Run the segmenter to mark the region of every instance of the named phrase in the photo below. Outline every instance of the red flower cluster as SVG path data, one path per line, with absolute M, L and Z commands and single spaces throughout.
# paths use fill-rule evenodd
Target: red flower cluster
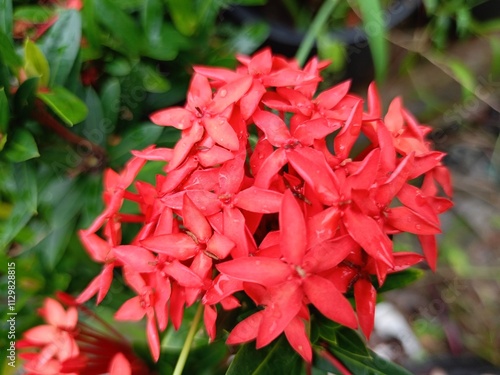
M 24 333 L 23 338 L 17 344 L 17 348 L 28 349 L 21 354 L 22 358 L 26 360 L 24 367 L 27 375 L 57 375 L 61 374 L 76 375 L 92 375 L 103 374 L 118 375 L 149 374 L 148 368 L 133 354 L 131 347 L 121 335 L 106 325 L 107 332 L 105 333 L 79 320 L 76 302 L 70 297 L 61 293 L 59 297 L 70 305 L 67 310 L 56 300 L 49 298 L 45 299 L 43 307 L 39 311 L 39 315 L 43 317 L 47 324 L 34 327 Z M 96 317 L 82 306 L 79 307 Z
M 217 308 L 230 309 L 240 306 L 234 294 L 243 290 L 262 309 L 239 323 L 229 335 L 228 343 L 235 344 L 256 339 L 258 348 L 267 345 L 283 332 L 294 349 L 308 362 L 312 357 L 311 345 L 305 327 L 310 318 L 310 304 L 330 320 L 352 328 L 360 327 L 367 337 L 372 332 L 376 291 L 372 281 L 382 284 L 389 273 L 400 271 L 422 260 L 421 254 L 394 251 L 391 236 L 403 232 L 416 233 L 431 269 L 436 265 L 436 234 L 440 232 L 439 215 L 453 205 L 445 196 L 452 195 L 449 172 L 441 163 L 444 153 L 433 151 L 425 138 L 429 128 L 418 123 L 396 98 L 383 117 L 375 84 L 370 85 L 366 110 L 361 98 L 348 93 L 350 82 L 344 82 L 315 96 L 321 71 L 327 64 L 313 59 L 301 70 L 295 61 L 273 56 L 267 48 L 251 57 L 239 56 L 240 66 L 235 70 L 211 67 L 195 67 L 185 106 L 160 110 L 150 117 L 155 124 L 182 129 L 182 136 L 173 149 L 152 147 L 136 152 L 121 174 L 108 169 L 105 175 L 105 210 L 88 229 L 79 233 L 84 246 L 94 260 L 103 263 L 103 270 L 79 297 L 78 302 L 83 303 L 95 295 L 100 303 L 110 287 L 115 266 L 121 268 L 125 281 L 137 293 L 116 312 L 116 320 L 147 320 L 147 336 L 153 359 L 158 360 L 160 354 L 159 331 L 165 331 L 169 320 L 176 329 L 181 325 L 184 309 L 198 301 L 204 305 L 204 323 L 209 336 L 214 339 Z M 155 186 L 135 179 L 146 161 L 166 161 L 165 175 L 158 175 Z M 140 227 L 130 243 L 122 243 L 122 233 L 129 230 L 126 222 Z M 122 209 L 125 202 L 135 203 L 139 209 L 134 214 Z M 355 312 L 345 295 L 354 292 Z

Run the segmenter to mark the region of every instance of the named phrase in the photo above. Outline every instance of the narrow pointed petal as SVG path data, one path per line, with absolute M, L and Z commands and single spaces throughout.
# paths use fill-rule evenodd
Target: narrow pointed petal
M 183 209 L 182 207 L 183 222 L 184 226 L 190 230 L 194 234 L 198 241 L 202 243 L 206 243 L 210 238 L 213 232 L 211 227 L 207 220 L 200 210 L 196 206 L 186 193 L 183 198 Z
M 201 165 L 207 168 L 208 167 L 216 166 L 216 165 L 224 163 L 234 158 L 233 153 L 225 148 L 215 145 L 209 149 L 205 151 L 201 150 L 197 153 L 197 157 Z
M 52 325 L 40 325 L 30 329 L 24 332 L 23 338 L 27 340 L 32 344 L 39 345 L 43 345 L 51 343 L 56 338 L 59 331 L 57 327 Z
M 253 186 L 238 193 L 234 202 L 236 206 L 251 212 L 264 213 L 274 213 L 279 211 L 283 195 L 275 191 L 260 188 Z
M 350 79 L 337 85 L 330 89 L 326 90 L 319 94 L 315 101 L 317 105 L 323 108 L 331 109 L 335 107 L 345 96 L 348 93 L 351 83 Z
M 104 262 L 109 255 L 111 251 L 110 245 L 104 240 L 94 233 L 90 233 L 84 230 L 80 230 L 78 233 L 80 240 L 87 251 L 91 257 L 94 261 L 100 263 Z
M 212 286 L 208 289 L 203 298 L 203 303 L 207 305 L 211 305 L 215 304 L 219 302 L 223 299 L 229 296 L 238 291 L 243 290 L 243 282 L 224 274 L 219 274 L 213 282 Z
M 391 176 L 384 184 L 380 186 L 376 194 L 376 201 L 382 205 L 386 205 L 390 203 L 407 181 L 413 165 L 414 154 L 412 152 L 402 160 L 394 171 Z
M 174 233 L 146 238 L 145 240 L 141 241 L 141 245 L 147 249 L 163 254 L 168 255 L 180 260 L 185 260 L 193 257 L 197 251 L 197 246 L 191 237 L 184 233 Z
M 359 279 L 354 286 L 354 294 L 356 305 L 356 311 L 361 329 L 367 340 L 369 340 L 374 324 L 374 317 L 377 293 L 371 282 L 365 279 Z
M 309 147 L 303 147 L 290 150 L 286 154 L 289 162 L 298 173 L 314 190 L 320 199 L 324 204 L 331 205 L 337 201 L 338 197 L 338 193 L 333 174 L 322 153 Z
M 307 236 L 304 215 L 298 203 L 290 190 L 287 190 L 283 197 L 279 217 L 280 230 L 281 230 L 280 238 L 282 253 L 289 264 L 297 265 L 301 265 L 305 253 L 307 248 Z
M 258 107 L 259 103 L 260 103 L 263 96 L 266 92 L 265 88 L 259 80 L 254 80 L 248 92 L 241 99 L 239 104 L 241 110 L 241 114 L 244 120 L 248 120 L 254 113 Z
M 192 126 L 192 119 L 194 116 L 192 112 L 184 108 L 180 107 L 173 107 L 171 108 L 165 109 L 154 112 L 150 117 L 151 121 L 157 125 L 166 126 L 170 126 L 174 127 L 178 129 L 186 129 Z
M 446 167 L 442 166 L 437 166 L 433 171 L 433 175 L 435 179 L 441 186 L 448 197 L 452 197 L 453 193 L 453 189 L 452 184 L 450 172 Z
M 254 186 L 267 189 L 280 170 L 287 162 L 287 156 L 285 150 L 281 148 L 275 151 L 265 159 L 261 165 L 259 170 L 255 177 Z
M 118 259 L 124 263 L 132 267 L 138 272 L 143 273 L 152 272 L 154 269 L 154 265 L 156 261 L 156 257 L 149 251 L 142 247 L 131 245 L 122 245 L 114 248 L 114 252 Z
M 372 118 L 379 118 L 382 116 L 381 103 L 380 98 L 377 87 L 375 82 L 371 82 L 369 86 L 368 91 L 368 116 Z
M 141 305 L 141 296 L 136 296 L 126 301 L 118 310 L 114 315 L 114 318 L 119 321 L 137 321 L 141 320 L 144 316 L 146 312 Z
M 149 150 L 141 151 L 132 150 L 131 152 L 135 157 L 153 161 L 166 161 L 166 162 L 170 161 L 173 156 L 173 150 L 169 148 L 157 148 Z
M 225 68 L 214 67 L 202 66 L 194 66 L 193 69 L 196 73 L 203 75 L 208 78 L 214 80 L 226 82 L 234 81 L 240 77 L 240 75 L 229 69 Z
M 194 111 L 196 107 L 203 109 L 211 102 L 212 98 L 212 89 L 208 80 L 205 76 L 195 73 L 192 78 L 189 89 L 187 95 L 187 101 L 189 108 Z
M 111 263 L 110 264 L 106 264 L 106 265 L 103 269 L 100 280 L 98 293 L 96 302 L 97 304 L 101 303 L 104 298 L 108 292 L 111 285 L 113 278 L 114 263 Z
M 163 267 L 164 272 L 165 272 L 179 283 L 179 285 L 186 287 L 197 288 L 201 287 L 203 285 L 202 281 L 198 275 L 178 261 L 176 260 L 166 264 Z
M 182 132 L 182 136 L 177 142 L 174 148 L 173 156 L 170 162 L 167 167 L 167 173 L 179 167 L 186 158 L 195 144 L 202 139 L 204 133 L 204 129 L 198 122 L 194 122 L 192 127 Z
M 211 342 L 215 339 L 216 333 L 216 324 L 217 312 L 216 308 L 209 305 L 205 305 L 204 308 L 204 323 L 206 331 L 209 337 L 210 342 Z
M 328 208 L 316 214 L 308 219 L 307 224 L 308 243 L 310 247 L 312 247 L 319 243 L 332 238 L 335 234 L 338 228 L 338 224 L 340 217 L 340 210 L 336 207 L 328 207 Z
M 292 273 L 290 266 L 278 259 L 261 257 L 247 257 L 243 258 L 239 258 L 229 261 L 221 263 L 216 265 L 216 268 L 222 273 L 238 280 L 257 283 L 267 287 L 279 284 L 287 279 Z
M 302 266 L 305 271 L 317 274 L 321 272 L 329 270 L 341 263 L 350 253 L 359 249 L 359 245 L 354 241 L 350 235 L 345 235 L 337 238 L 327 240 L 317 244 L 306 253 Z
M 226 344 L 233 345 L 247 342 L 252 340 L 256 338 L 258 333 L 259 326 L 262 320 L 263 315 L 263 311 L 260 311 L 251 315 L 239 323 L 233 328 L 226 341 Z
M 291 137 L 290 133 L 284 121 L 276 115 L 270 112 L 260 110 L 256 110 L 253 116 L 253 119 L 255 123 L 265 134 L 268 141 L 274 146 L 279 147 L 285 144 Z
M 338 291 L 334 284 L 328 280 L 315 275 L 311 275 L 304 279 L 303 286 L 304 293 L 313 305 L 326 317 L 338 323 L 354 329 L 357 327 L 357 320 L 351 305 L 347 299 L 342 293 Z
M 237 102 L 248 90 L 252 84 L 253 78 L 249 76 L 244 76 L 221 87 L 217 92 L 212 101 L 207 109 L 213 114 L 219 114 L 232 104 Z
M 404 124 L 404 121 L 402 113 L 402 101 L 400 97 L 396 97 L 390 104 L 388 111 L 384 119 L 384 123 L 391 133 L 396 134 L 401 130 Z
M 221 146 L 233 151 L 238 150 L 239 146 L 239 142 L 237 134 L 229 123 L 226 118 L 219 116 L 215 117 L 208 117 L 203 119 L 203 123 L 206 131 L 215 142 Z
M 54 326 L 61 327 L 66 327 L 66 318 L 67 314 L 66 311 L 61 304 L 57 301 L 51 298 L 46 298 L 43 305 L 42 314 L 46 322 Z
M 270 48 L 266 48 L 254 54 L 251 59 L 248 66 L 248 73 L 251 75 L 262 75 L 267 74 L 271 71 L 272 65 L 272 54 Z
M 158 331 L 155 320 L 154 319 L 154 315 L 150 314 L 152 315 L 148 315 L 146 328 L 148 343 L 154 363 L 158 361 L 160 354 L 160 343 Z
M 386 223 L 395 228 L 403 232 L 406 232 L 423 235 L 431 235 L 441 233 L 440 226 L 418 215 L 407 207 L 397 207 L 389 210 Z
M 311 363 L 312 359 L 312 349 L 311 345 L 310 340 L 306 332 L 304 323 L 302 319 L 296 317 L 292 319 L 284 331 L 287 339 L 290 344 L 301 356 L 307 363 Z
M 420 262 L 425 259 L 422 255 L 416 253 L 410 252 L 398 252 L 394 254 L 394 260 L 395 266 L 388 272 L 391 273 L 398 272 L 406 269 Z
M 234 157 L 234 159 L 229 161 L 222 166 L 219 171 L 219 185 L 221 193 L 228 193 L 233 194 L 240 190 L 241 185 L 245 176 L 245 170 L 244 166 L 245 162 L 245 157 L 244 153 L 240 153 Z
M 269 303 L 264 310 L 262 321 L 260 325 L 257 337 L 256 348 L 258 349 L 267 345 L 282 333 L 289 324 L 291 320 L 297 316 L 302 306 L 303 294 L 299 279 L 281 284 L 277 287 L 272 289 Z
M 362 102 L 361 100 L 356 103 L 342 129 L 339 133 L 334 140 L 334 146 L 335 154 L 341 159 L 346 159 L 349 155 L 354 144 L 358 138 L 361 130 L 362 116 Z
M 445 155 L 444 153 L 436 151 L 431 152 L 427 152 L 426 154 L 422 155 L 415 156 L 412 170 L 408 178 L 411 179 L 415 178 L 425 173 L 438 166 L 441 162 Z
M 245 219 L 243 215 L 239 209 L 235 208 L 225 207 L 223 213 L 223 234 L 235 243 L 236 245 L 233 249 L 231 254 L 233 258 L 247 257 L 250 251 L 250 247 L 251 245 L 248 241 L 246 234 L 246 228 Z
M 211 255 L 216 257 L 218 259 L 224 259 L 230 254 L 231 250 L 235 247 L 235 243 L 224 235 L 218 233 L 214 233 L 208 242 L 206 251 L 208 251 Z
M 433 235 L 419 235 L 418 238 L 420 243 L 427 262 L 431 270 L 435 271 L 437 264 L 437 246 L 436 237 Z
M 390 267 L 393 265 L 392 242 L 384 233 L 376 221 L 370 217 L 363 214 L 356 208 L 351 206 L 345 211 L 344 220 L 344 225 L 353 239 L 371 256 L 384 262 Z

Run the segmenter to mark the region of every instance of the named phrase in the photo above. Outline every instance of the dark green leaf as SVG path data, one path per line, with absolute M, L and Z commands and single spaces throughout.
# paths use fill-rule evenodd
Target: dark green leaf
M 4 87 L 0 88 L 0 137 L 4 134 L 6 133 L 8 127 L 10 114 L 9 105 L 7 97 L 5 91 Z M 3 147 L 0 147 L 0 152 L 2 148 Z
M 132 67 L 130 63 L 127 59 L 117 57 L 108 63 L 107 63 L 105 67 L 105 71 L 111 75 L 116 77 L 125 76 L 131 73 Z
M 98 25 L 97 18 L 93 1 L 86 1 L 85 5 L 81 11 L 82 17 L 82 26 L 87 46 L 82 46 L 82 54 L 83 61 L 88 60 L 84 57 L 88 55 L 89 59 L 95 59 L 101 56 L 101 47 L 102 49 L 100 33 L 101 31 Z
M 405 270 L 395 273 L 388 275 L 384 283 L 381 287 L 377 289 L 378 293 L 382 293 L 391 290 L 405 287 L 406 286 L 421 278 L 425 273 L 424 271 L 419 269 L 410 268 Z
M 342 327 L 342 328 L 338 330 L 336 335 L 337 339 L 337 344 L 331 347 L 340 348 L 347 352 L 355 354 L 362 357 L 369 357 L 369 353 L 365 343 L 359 334 L 355 331 L 351 329 Z
M 85 91 L 85 97 L 84 95 L 85 105 L 90 109 L 87 117 L 83 123 L 79 125 L 78 130 L 83 137 L 93 143 L 104 146 L 106 142 L 107 135 L 112 131 L 113 127 L 110 123 L 104 121 L 102 105 L 101 101 L 95 90 L 91 87 L 87 87 Z
M 14 103 L 15 113 L 20 115 L 24 117 L 29 116 L 33 107 L 33 103 L 35 99 L 35 95 L 38 85 L 39 78 L 34 77 L 28 79 L 22 83 L 15 94 Z
M 53 270 L 55 266 L 64 254 L 69 241 L 75 229 L 75 220 L 70 220 L 59 228 L 53 229 L 47 234 L 45 238 L 36 245 L 33 250 L 38 252 L 41 256 L 41 258 L 45 266 L 49 271 Z
M 12 4 L 12 0 L 0 0 L 0 29 L 5 35 L 12 36 L 13 25 L 12 10 L 13 12 Z
M 14 14 L 14 18 L 16 21 L 19 20 L 26 21 L 37 24 L 45 22 L 49 20 L 54 13 L 52 9 L 46 6 L 36 5 L 26 5 L 24 6 L 19 6 L 15 8 Z
M 142 44 L 142 35 L 141 31 L 132 18 L 115 4 L 109 0 L 94 0 L 93 3 L 95 10 L 95 14 L 100 23 L 106 28 L 114 40 L 105 40 L 104 42 L 113 48 L 126 54 L 126 55 L 134 57 L 138 55 L 139 48 Z
M 6 144 L 5 148 L 1 153 L 10 161 L 16 163 L 25 161 L 40 156 L 37 146 L 32 134 L 27 130 L 22 128 L 18 128 L 13 133 L 9 134 L 9 138 Z
M 141 53 L 146 56 L 157 60 L 168 61 L 175 59 L 178 55 L 179 49 L 188 45 L 186 38 L 182 36 L 179 32 L 170 25 L 164 24 L 161 30 L 160 38 L 155 40 L 150 40 L 142 46 Z
M 33 168 L 26 162 L 15 165 L 12 169 L 12 174 L 15 187 L 13 202 L 13 209 L 9 218 L 0 225 L 0 251 L 3 251 L 19 232 L 20 230 L 24 228 L 30 219 L 37 211 L 37 182 L 36 175 Z
M 104 120 L 108 124 L 105 126 L 111 130 L 115 127 L 120 109 L 120 101 L 121 89 L 119 80 L 116 78 L 111 78 L 103 84 L 101 91 L 101 100 Z
M 15 69 L 22 66 L 22 62 L 20 58 L 16 53 L 14 49 L 13 45 L 9 37 L 0 29 L 0 60 L 4 62 L 8 66 L 12 69 Z
M 332 344 L 337 344 L 337 333 L 342 326 L 318 314 L 318 316 L 315 315 L 314 325 L 313 326 L 317 328 L 319 332 L 319 336 L 323 339 Z
M 358 0 L 358 6 L 359 6 L 363 22 L 364 29 L 368 40 L 374 64 L 376 78 L 378 82 L 382 82 L 385 80 L 387 73 L 389 53 L 384 16 L 384 14 L 380 0 Z
M 31 40 L 27 39 L 25 43 L 24 49 L 25 57 L 25 63 L 24 67 L 28 77 L 39 77 L 39 85 L 42 87 L 47 87 L 49 82 L 50 76 L 50 70 L 48 62 L 46 58 L 40 48 Z
M 180 33 L 186 36 L 190 36 L 194 34 L 197 28 L 198 22 L 198 16 L 199 14 L 194 7 L 195 5 L 192 0 L 167 0 L 167 2 L 172 19 L 175 26 Z
M 109 149 L 109 158 L 112 163 L 119 165 L 126 161 L 131 156 L 130 151 L 133 150 L 141 150 L 149 145 L 154 144 L 163 132 L 164 128 L 151 123 L 140 123 L 123 134 L 123 136 L 119 144 Z
M 301 357 L 294 351 L 288 343 L 283 334 L 279 339 L 259 350 L 255 349 L 255 342 L 253 342 L 243 345 L 238 351 L 226 374 L 227 375 L 261 375 L 278 374 L 297 375 L 302 373 L 303 362 Z
M 161 36 L 161 31 L 164 20 L 164 12 L 162 0 L 144 0 L 141 11 L 141 21 L 142 27 L 145 33 L 145 36 L 150 43 L 156 44 Z
M 49 92 L 38 92 L 37 95 L 63 122 L 69 126 L 71 126 L 82 121 L 87 117 L 88 111 L 87 107 L 78 97 L 63 87 L 56 86 Z
M 50 68 L 50 77 L 49 86 L 64 86 L 68 77 L 75 62 L 80 47 L 82 23 L 80 13 L 74 9 L 70 9 L 59 13 L 59 16 L 56 22 L 48 31 L 41 42 L 40 47 L 48 61 Z
M 344 364 L 353 374 L 360 375 L 411 375 L 411 373 L 399 366 L 378 356 L 377 354 L 370 350 L 369 353 L 369 357 L 365 358 L 353 355 L 350 353 L 340 348 L 332 350 L 334 356 Z

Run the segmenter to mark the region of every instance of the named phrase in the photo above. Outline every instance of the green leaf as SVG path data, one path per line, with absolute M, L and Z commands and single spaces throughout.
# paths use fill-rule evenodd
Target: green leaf
M 37 181 L 35 171 L 28 163 L 24 162 L 16 165 L 12 167 L 12 175 L 15 186 L 13 201 L 13 208 L 10 217 L 0 225 L 0 251 L 3 251 L 19 232 L 20 230 L 24 228 L 30 219 L 37 211 Z
M 103 146 L 105 145 L 107 136 L 113 129 L 112 125 L 104 121 L 102 104 L 100 99 L 94 88 L 89 86 L 85 90 L 84 100 L 87 108 L 89 108 L 89 112 L 88 116 L 83 123 L 79 125 L 78 130 L 83 137 L 93 143 Z
M 48 31 L 40 43 L 40 47 L 48 61 L 51 75 L 50 77 L 49 86 L 61 86 L 65 84 L 68 77 L 75 62 L 80 47 L 82 22 L 80 13 L 73 9 L 60 12 L 57 21 Z
M 329 33 L 323 33 L 318 36 L 317 40 L 318 50 L 318 54 L 321 59 L 329 59 L 332 63 L 326 68 L 333 72 L 340 72 L 345 69 L 346 62 L 346 58 L 347 54 L 345 45 L 341 41 L 336 38 L 332 37 Z
M 54 12 L 52 9 L 46 6 L 36 5 L 27 5 L 23 6 L 17 6 L 14 12 L 13 16 L 16 21 L 20 20 L 34 23 L 39 24 L 47 21 L 53 16 Z
M 1 153 L 10 161 L 16 163 L 25 161 L 30 159 L 35 158 L 40 156 L 36 143 L 32 134 L 28 130 L 21 128 L 17 128 L 9 137 L 8 141 L 5 148 Z
M 8 100 L 4 88 L 0 88 L 0 137 L 2 137 L 2 134 L 5 134 L 7 130 L 9 122 L 10 114 L 10 112 Z M 2 148 L 0 145 L 0 152 Z
M 491 49 L 492 57 L 490 67 L 490 71 L 492 75 L 492 79 L 493 79 L 497 80 L 500 76 L 500 41 L 497 37 L 491 36 L 489 39 Z
M 130 156 L 130 150 L 141 150 L 149 145 L 154 144 L 161 135 L 164 129 L 164 128 L 151 123 L 138 123 L 136 126 L 125 132 L 120 142 L 116 146 L 109 148 L 109 158 L 112 164 L 119 165 L 126 161 Z
M 37 245 L 33 247 L 33 251 L 37 251 L 41 256 L 44 265 L 49 271 L 53 270 L 58 262 L 63 256 L 70 239 L 75 229 L 75 220 L 71 220 L 61 227 L 51 230 L 42 241 L 40 241 Z
M 411 268 L 395 273 L 389 274 L 386 279 L 383 285 L 379 288 L 377 290 L 378 293 L 382 293 L 391 290 L 395 289 L 402 288 L 420 279 L 425 273 L 425 271 L 418 269 Z
M 175 28 L 168 24 L 163 24 L 161 31 L 160 38 L 153 40 L 149 40 L 142 45 L 141 53 L 145 56 L 155 59 L 165 61 L 170 61 L 176 58 L 180 49 L 189 45 L 186 38 L 180 34 Z
M 228 50 L 245 54 L 253 53 L 267 38 L 269 35 L 270 29 L 268 24 L 264 22 L 257 22 L 246 24 L 233 32 L 227 43 Z
M 113 40 L 107 40 L 105 41 L 110 47 L 123 53 L 129 56 L 133 57 L 138 56 L 139 48 L 142 44 L 142 35 L 141 30 L 136 24 L 132 18 L 115 4 L 109 0 L 93 0 L 93 4 L 97 18 L 101 24 L 105 27 L 113 38 Z
M 13 25 L 12 13 L 13 9 L 12 4 L 12 0 L 0 0 L 0 29 L 4 34 L 9 36 L 10 40 L 12 35 Z
M 384 13 L 382 9 L 381 0 L 358 0 L 358 4 L 362 18 L 365 33 L 366 33 L 370 48 L 374 64 L 376 80 L 381 83 L 385 80 L 387 73 L 389 53 L 384 17 Z
M 342 327 L 342 328 L 338 330 L 336 335 L 337 339 L 337 343 L 334 347 L 343 348 L 341 349 L 345 351 L 356 355 L 362 357 L 369 357 L 369 353 L 365 342 L 357 332 L 351 329 Z
M 353 374 L 374 375 L 411 375 L 411 373 L 399 366 L 382 358 L 369 349 L 369 356 L 364 358 L 356 356 L 340 348 L 332 348 L 333 355 L 345 365 Z
M 34 77 L 26 80 L 22 83 L 15 94 L 14 101 L 14 112 L 21 115 L 21 117 L 27 117 L 31 112 L 33 108 L 33 103 L 35 99 L 35 96 L 38 85 L 39 77 Z
M 302 358 L 291 347 L 283 334 L 281 337 L 265 347 L 257 350 L 254 342 L 243 345 L 238 351 L 225 375 L 262 375 L 277 374 L 298 375 L 302 373 Z
M 198 13 L 194 7 L 195 3 L 191 0 L 167 0 L 167 4 L 174 24 L 177 29 L 182 34 L 186 36 L 192 36 L 196 31 L 198 24 Z
M 0 28 L 0 59 L 9 67 L 14 70 L 22 65 L 22 61 L 15 51 L 13 44 L 9 37 Z
M 88 110 L 85 104 L 76 96 L 65 88 L 58 86 L 52 88 L 50 92 L 38 92 L 37 95 L 63 122 L 69 126 L 71 126 L 84 120 L 87 116 Z
M 157 93 L 162 93 L 168 91 L 170 88 L 170 82 L 164 77 L 153 67 L 149 65 L 141 64 L 139 68 L 143 77 L 142 82 L 145 88 L 148 92 Z
M 25 43 L 24 49 L 25 55 L 25 64 L 24 68 L 28 77 L 39 77 L 39 85 L 42 87 L 47 87 L 49 82 L 50 68 L 47 60 L 40 48 L 31 40 L 27 39 Z
M 158 40 L 161 36 L 161 32 L 162 26 L 164 22 L 164 12 L 162 0 L 144 0 L 141 11 L 141 23 L 147 39 L 150 43 L 156 44 Z
M 101 100 L 103 113 L 103 117 L 107 124 L 106 127 L 111 130 L 115 128 L 118 117 L 120 110 L 120 102 L 121 88 L 119 80 L 116 78 L 110 78 L 102 85 L 101 92 Z
M 443 61 L 452 71 L 455 78 L 462 87 L 462 93 L 463 101 L 474 97 L 474 93 L 477 82 L 474 74 L 471 69 L 461 62 L 457 60 L 443 59 Z

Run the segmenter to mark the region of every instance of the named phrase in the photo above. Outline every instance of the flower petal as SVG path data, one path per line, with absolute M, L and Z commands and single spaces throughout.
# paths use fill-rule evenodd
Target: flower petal
M 171 107 L 171 108 L 160 110 L 153 113 L 150 117 L 151 121 L 157 125 L 166 126 L 170 126 L 174 127 L 178 129 L 186 129 L 192 126 L 192 119 L 194 116 L 192 112 L 184 108 L 180 107 Z
M 119 321 L 138 321 L 142 319 L 146 313 L 145 309 L 141 305 L 141 296 L 135 296 L 124 303 L 118 310 L 114 315 L 114 318 Z
M 280 233 L 280 238 L 282 253 L 289 264 L 297 265 L 301 265 L 305 253 L 307 248 L 307 236 L 304 215 L 297 201 L 290 190 L 287 190 L 283 197 L 279 217 Z
M 257 283 L 268 287 L 279 284 L 287 279 L 292 273 L 290 266 L 278 259 L 262 257 L 243 257 L 226 262 L 220 263 L 215 267 L 222 273 L 238 280 Z
M 236 206 L 251 212 L 262 213 L 274 213 L 279 211 L 283 195 L 281 193 L 253 186 L 238 193 L 238 194 L 235 198 L 234 202 Z
M 377 293 L 371 282 L 365 279 L 359 279 L 354 285 L 354 294 L 356 305 L 356 311 L 361 329 L 367 340 L 369 340 L 374 324 L 374 317 Z

